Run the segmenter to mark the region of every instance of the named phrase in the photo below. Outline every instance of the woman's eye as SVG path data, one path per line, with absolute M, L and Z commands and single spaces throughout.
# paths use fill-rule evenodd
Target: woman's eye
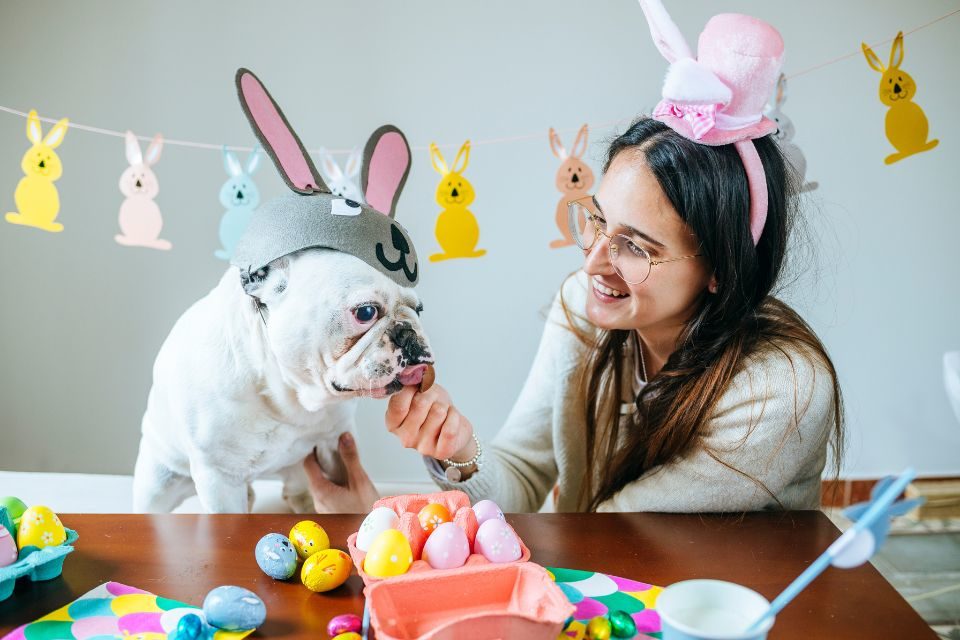
M 637 245 L 631 241 L 625 243 L 628 249 L 632 255 L 639 257 L 648 257 L 648 252 L 641 247 Z
M 375 320 L 378 315 L 378 309 L 372 305 L 363 305 L 354 309 L 353 314 L 357 321 L 363 324 L 369 323 Z

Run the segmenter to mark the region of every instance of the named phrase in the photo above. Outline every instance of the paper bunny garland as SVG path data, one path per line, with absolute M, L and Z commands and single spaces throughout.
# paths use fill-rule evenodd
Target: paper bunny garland
M 236 246 L 231 262 L 243 272 L 257 272 L 276 259 L 306 248 L 329 248 L 353 255 L 392 279 L 401 286 L 412 287 L 418 283 L 418 262 L 413 243 L 405 229 L 394 220 L 396 205 L 410 170 L 411 158 L 409 146 L 403 132 L 391 125 L 385 125 L 373 132 L 364 148 L 360 184 L 366 204 L 334 195 L 321 177 L 305 148 L 279 107 L 256 76 L 251 71 L 241 68 L 236 72 L 236 85 L 241 106 L 263 148 L 272 159 L 285 183 L 294 193 L 277 197 L 265 203 L 255 211 L 245 232 Z

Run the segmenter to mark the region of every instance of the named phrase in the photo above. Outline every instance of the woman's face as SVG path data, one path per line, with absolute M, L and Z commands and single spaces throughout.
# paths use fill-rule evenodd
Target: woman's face
M 610 260 L 609 240 L 601 234 L 599 239 L 585 255 L 584 269 L 591 281 L 586 310 L 589 320 L 601 329 L 639 330 L 643 333 L 680 328 L 696 311 L 705 289 L 711 285 L 711 272 L 704 258 L 690 258 L 653 266 L 646 280 L 640 284 L 627 284 L 618 274 Z M 616 156 L 601 182 L 595 198 L 602 219 L 598 221 L 608 235 L 623 234 L 639 247 L 646 251 L 654 262 L 699 253 L 699 243 L 690 228 L 684 223 L 663 192 L 656 178 L 643 161 L 641 154 L 625 151 Z

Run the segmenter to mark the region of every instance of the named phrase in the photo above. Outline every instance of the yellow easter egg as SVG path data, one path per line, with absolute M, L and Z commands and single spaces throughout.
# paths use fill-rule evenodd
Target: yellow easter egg
M 409 543 L 405 536 L 397 529 L 389 529 L 380 533 L 371 544 L 363 563 L 364 571 L 372 577 L 381 578 L 396 576 L 406 573 L 413 561 L 412 551 Z
M 50 508 L 43 506 L 35 506 L 27 509 L 22 515 L 18 532 L 18 544 L 21 549 L 27 546 L 32 546 L 43 548 L 62 544 L 66 538 L 66 531 L 57 515 Z
M 344 632 L 346 633 L 339 634 L 332 638 L 332 640 L 362 640 L 362 636 L 355 632 Z
M 451 521 L 451 517 L 447 508 L 441 504 L 431 503 L 423 507 L 418 513 L 418 519 L 422 528 L 430 534 L 441 524 Z
M 330 548 L 330 543 L 328 535 L 320 525 L 312 521 L 305 520 L 297 523 L 291 530 L 289 537 L 293 544 L 300 559 L 305 560 L 316 553 Z
M 301 571 L 301 580 L 308 589 L 315 592 L 327 592 L 341 585 L 349 578 L 352 568 L 351 559 L 346 553 L 338 549 L 326 549 L 313 554 L 304 561 Z

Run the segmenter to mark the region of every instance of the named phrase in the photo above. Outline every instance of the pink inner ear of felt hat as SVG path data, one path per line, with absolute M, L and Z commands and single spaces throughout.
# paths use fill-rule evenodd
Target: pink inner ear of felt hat
M 782 65 L 784 46 L 782 38 L 777 30 L 765 22 L 750 16 L 739 14 L 718 14 L 709 20 L 699 38 L 697 56 L 700 63 L 711 70 L 732 89 L 733 99 L 722 113 L 733 116 L 760 115 L 773 90 Z
M 396 193 L 408 167 L 409 159 L 409 154 L 403 138 L 398 132 L 388 132 L 381 137 L 369 161 L 367 190 L 365 196 L 368 204 L 379 212 L 390 215 Z
M 263 86 L 251 73 L 245 73 L 240 80 L 244 99 L 248 109 L 257 127 L 266 139 L 286 175 L 295 186 L 302 189 L 309 189 L 319 186 L 297 140 Z

